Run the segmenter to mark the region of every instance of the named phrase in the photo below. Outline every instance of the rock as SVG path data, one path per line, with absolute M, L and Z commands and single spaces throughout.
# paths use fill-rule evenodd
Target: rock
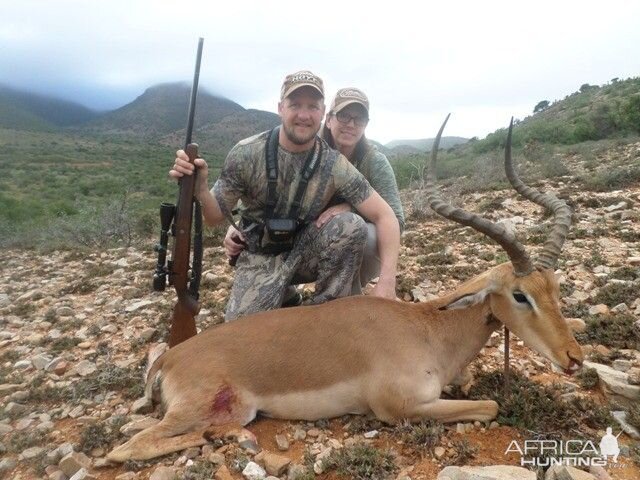
M 595 477 L 591 474 L 581 470 L 575 468 L 570 466 L 560 465 L 555 465 L 548 469 L 545 475 L 545 480 L 595 480 Z
M 14 368 L 17 370 L 26 370 L 32 367 L 32 363 L 31 360 L 19 360 L 14 364 Z
M 216 472 L 214 476 L 214 480 L 234 480 L 233 477 L 226 466 L 222 465 Z
M 446 452 L 445 448 L 444 448 L 440 446 L 436 446 L 434 450 L 434 454 L 437 459 L 441 459 L 445 454 Z
M 125 312 L 130 313 L 141 309 L 150 305 L 152 305 L 157 302 L 150 300 L 141 300 L 139 301 L 134 303 L 125 308 Z
M 462 466 L 464 467 L 451 466 L 444 468 L 438 475 L 437 480 L 536 480 L 536 473 L 521 467 L 505 465 L 496 465 L 498 466 L 476 467 Z
M 60 469 L 67 477 L 71 477 L 82 468 L 87 469 L 91 466 L 91 459 L 83 453 L 76 452 L 72 452 L 62 458 L 58 465 Z
M 193 447 L 186 449 L 183 453 L 183 455 L 188 459 L 193 459 L 199 456 L 200 454 L 200 448 L 198 447 Z
M 636 256 L 632 257 L 627 258 L 627 262 L 631 265 L 640 265 L 640 257 Z
M 623 405 L 630 405 L 636 402 L 640 401 L 640 386 L 630 385 L 628 382 L 628 374 L 616 370 L 608 366 L 596 363 L 585 361 L 583 367 L 590 368 L 594 368 L 597 372 L 600 380 L 604 386 L 604 392 L 610 402 L 619 403 Z
M 52 473 L 48 475 L 48 480 L 67 480 L 67 478 L 61 470 L 56 470 L 52 472 Z
M 215 466 L 221 466 L 225 464 L 225 458 L 224 454 L 216 452 L 213 452 L 208 455 L 207 460 Z
M 593 474 L 596 480 L 612 480 L 612 478 L 602 466 L 596 466 L 592 465 L 589 470 L 590 473 Z
M 617 359 L 613 361 L 612 367 L 616 370 L 623 372 L 627 371 L 631 368 L 632 364 L 633 363 L 629 360 L 625 359 Z
M 79 375 L 83 377 L 87 376 L 93 373 L 97 370 L 97 366 L 92 362 L 88 360 L 82 360 L 74 367 L 74 371 Z
M 305 430 L 298 427 L 298 428 L 295 429 L 293 436 L 294 440 L 305 440 L 307 434 Z
M 571 331 L 575 333 L 580 333 L 585 331 L 587 327 L 585 321 L 579 318 L 567 318 L 565 319 Z
M 456 433 L 461 434 L 462 434 L 466 433 L 466 429 L 465 424 L 461 423 L 457 423 L 456 426 Z
M 320 429 L 312 428 L 307 431 L 307 435 L 314 438 L 318 437 L 321 433 Z
M 291 462 L 291 459 L 286 457 L 267 452 L 263 457 L 263 464 L 266 471 L 269 475 L 279 476 L 283 474 Z
M 1 294 L 0 295 L 0 307 L 4 307 L 9 306 L 11 302 L 8 295 L 3 293 Z
M 163 466 L 159 466 L 161 467 L 156 468 L 150 476 L 148 480 L 173 480 L 177 479 L 176 472 L 174 468 Z
M 73 316 L 74 312 L 74 310 L 70 307 L 64 306 L 56 309 L 56 315 L 62 317 L 66 317 Z
M 150 341 L 157 332 L 157 329 L 149 327 L 141 331 L 139 336 L 146 342 Z
M 373 430 L 363 434 L 364 438 L 371 439 L 375 438 L 378 436 L 379 432 L 377 430 Z
M 133 480 L 137 478 L 138 478 L 138 474 L 135 472 L 126 472 L 115 477 L 115 480 Z
M 264 469 L 254 462 L 250 461 L 243 470 L 242 473 L 243 477 L 248 480 L 264 480 L 266 477 L 266 473 Z
M 131 412 L 135 414 L 142 414 L 151 413 L 153 410 L 153 404 L 151 398 L 142 397 L 133 402 L 131 409 Z
M 489 429 L 494 429 L 499 427 L 500 426 L 498 422 L 496 421 L 492 421 L 489 426 Z
M 611 309 L 611 313 L 625 313 L 629 312 L 629 307 L 625 304 L 627 303 L 621 303 L 619 304 L 618 304 Z
M 620 210 L 626 210 L 628 206 L 627 202 L 623 201 L 619 202 L 619 203 L 605 207 L 604 211 L 608 213 Z
M 49 364 L 52 359 L 52 357 L 48 355 L 44 354 L 40 354 L 33 357 L 32 357 L 31 361 L 33 365 L 36 370 L 44 370 L 47 365 Z
M 287 451 L 289 448 L 289 442 L 286 436 L 281 434 L 276 434 L 275 439 L 277 446 L 280 451 Z
M 636 367 L 633 367 L 626 372 L 628 375 L 628 382 L 633 385 L 640 385 L 640 368 Z
M 84 468 L 82 468 L 76 472 L 69 480 L 96 480 L 97 478 L 96 476 L 88 472 L 88 470 Z
M 15 459 L 11 458 L 5 458 L 0 461 L 0 475 L 4 475 L 4 473 L 5 473 L 12 470 L 17 466 L 17 462 Z
M 3 412 L 9 416 L 18 416 L 25 412 L 26 411 L 26 407 L 24 405 L 12 402 L 9 402 L 6 406 Z
M 411 290 L 411 296 L 413 300 L 417 302 L 424 303 L 428 301 L 423 290 L 418 287 L 416 287 Z
M 30 460 L 38 457 L 45 453 L 45 449 L 41 447 L 30 447 L 21 452 L 21 456 L 26 460 Z
M 12 426 L 4 423 L 0 423 L 0 435 L 4 435 L 13 431 L 14 430 Z
M 626 420 L 627 416 L 627 412 L 623 411 L 612 411 L 611 413 L 614 418 L 619 424 L 624 432 L 632 438 L 636 440 L 640 440 L 640 431 L 636 428 L 628 423 Z
M 608 306 L 604 304 L 599 304 L 593 306 L 589 308 L 589 314 L 592 315 L 605 315 L 609 314 L 610 311 Z

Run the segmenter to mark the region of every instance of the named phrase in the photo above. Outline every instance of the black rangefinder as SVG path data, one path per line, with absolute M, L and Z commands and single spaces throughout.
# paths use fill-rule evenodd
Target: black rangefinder
M 296 234 L 298 227 L 298 222 L 294 219 L 267 219 L 266 223 L 266 227 L 268 234 L 270 240 L 274 242 L 289 242 L 293 240 Z

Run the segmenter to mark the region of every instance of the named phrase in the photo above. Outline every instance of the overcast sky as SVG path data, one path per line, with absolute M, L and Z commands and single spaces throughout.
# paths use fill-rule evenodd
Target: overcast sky
M 624 78 L 640 75 L 640 2 L 636 0 L 578 1 L 462 1 L 422 2 L 386 1 L 379 5 L 349 1 L 178 1 L 0 0 L 0 83 L 75 100 L 96 109 L 113 109 L 128 103 L 152 84 L 177 80 L 191 81 L 198 36 L 205 38 L 201 78 L 201 86 L 249 108 L 276 111 L 280 87 L 285 74 L 308 68 L 324 79 L 329 101 L 337 88 L 356 85 L 367 93 L 371 102 L 371 120 L 366 135 L 381 142 L 402 138 L 433 137 L 447 112 L 454 113 L 445 134 L 479 138 L 507 124 L 511 115 L 524 119 L 538 101 L 560 99 L 578 89 L 583 83 L 603 84 L 615 77 Z

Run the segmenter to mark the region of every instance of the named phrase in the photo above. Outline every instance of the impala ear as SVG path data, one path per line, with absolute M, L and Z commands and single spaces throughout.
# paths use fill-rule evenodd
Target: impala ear
M 446 310 L 463 309 L 471 307 L 480 303 L 484 302 L 487 296 L 495 291 L 494 285 L 490 285 L 476 292 L 472 292 L 464 295 L 454 300 L 448 304 L 440 308 L 440 310 Z

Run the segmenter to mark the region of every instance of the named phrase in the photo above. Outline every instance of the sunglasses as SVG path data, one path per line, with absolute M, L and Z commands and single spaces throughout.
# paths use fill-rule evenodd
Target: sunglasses
M 333 114 L 340 123 L 347 125 L 353 120 L 355 126 L 360 127 L 366 126 L 368 124 L 369 118 L 360 116 L 353 116 L 343 112 L 340 112 Z

